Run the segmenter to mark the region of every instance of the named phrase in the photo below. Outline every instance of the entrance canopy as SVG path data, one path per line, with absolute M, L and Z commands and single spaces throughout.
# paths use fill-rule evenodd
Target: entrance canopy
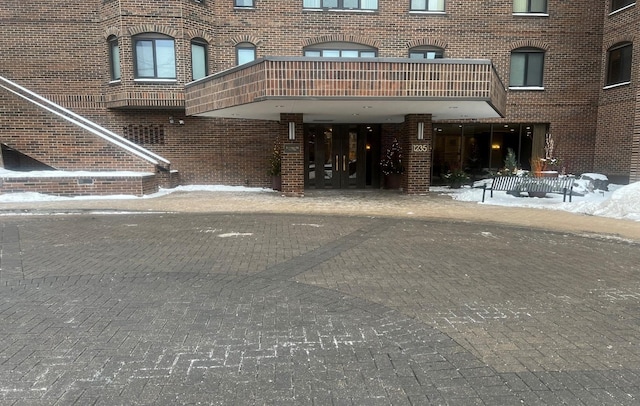
M 475 119 L 505 117 L 506 91 L 490 60 L 466 60 L 442 59 L 430 60 L 378 58 L 353 58 L 268 57 L 215 74 L 186 85 L 186 114 L 196 116 L 253 119 L 279 121 L 281 113 L 303 114 L 305 123 L 369 123 L 402 122 L 407 114 L 431 114 L 433 120 Z

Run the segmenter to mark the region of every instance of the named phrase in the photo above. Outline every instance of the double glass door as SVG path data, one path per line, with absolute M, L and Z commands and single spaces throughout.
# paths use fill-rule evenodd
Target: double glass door
M 305 125 L 305 164 L 306 168 L 305 179 L 306 186 L 310 188 L 333 188 L 337 189 L 356 188 L 363 188 L 373 185 L 378 177 L 374 176 L 373 159 L 373 144 L 379 144 L 379 133 L 374 126 L 340 124 L 342 125 Z

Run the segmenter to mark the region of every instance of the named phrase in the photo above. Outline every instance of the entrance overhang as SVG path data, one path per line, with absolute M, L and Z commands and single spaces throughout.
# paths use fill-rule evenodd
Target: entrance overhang
M 195 116 L 251 119 L 279 121 L 282 113 L 302 114 L 306 123 L 371 123 L 402 122 L 407 114 L 431 114 L 434 120 L 457 120 L 505 117 L 506 89 L 489 60 L 461 60 L 445 59 L 429 60 L 377 58 L 347 59 L 292 57 L 268 57 L 186 84 L 186 114 Z

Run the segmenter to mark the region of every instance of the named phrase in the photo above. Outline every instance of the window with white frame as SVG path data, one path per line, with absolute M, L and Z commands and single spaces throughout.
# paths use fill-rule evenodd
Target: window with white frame
M 134 59 L 134 70 L 136 79 L 176 79 L 176 67 L 175 42 L 173 38 L 156 34 L 143 34 L 133 37 Z
M 543 88 L 543 83 L 544 59 L 545 55 L 544 51 L 536 48 L 520 48 L 511 52 L 509 86 L 517 88 Z
M 632 43 L 621 43 L 615 45 L 608 50 L 607 61 L 606 81 L 604 85 L 608 86 L 628 83 L 631 81 Z
M 410 10 L 413 11 L 439 12 L 445 12 L 445 0 L 410 0 Z
M 250 8 L 254 7 L 254 0 L 234 0 L 234 7 L 248 7 Z
M 635 0 L 611 0 L 611 12 L 613 12 L 621 9 L 636 3 Z
M 332 9 L 355 10 L 378 10 L 378 0 L 303 0 L 303 8 L 308 9 Z
M 236 46 L 236 59 L 237 65 L 242 65 L 254 61 L 256 58 L 256 48 L 254 44 L 246 42 L 240 43 Z
M 207 76 L 208 74 L 208 61 L 207 54 L 208 44 L 204 39 L 196 38 L 191 41 L 191 52 L 192 74 L 192 79 L 197 80 Z
M 514 0 L 513 5 L 513 13 L 538 14 L 547 14 L 547 0 Z
M 377 56 L 377 51 L 375 48 L 360 44 L 343 42 L 332 42 L 326 43 L 318 44 L 304 48 L 304 56 L 311 57 L 356 58 L 372 58 Z
M 108 37 L 109 51 L 109 57 L 110 73 L 110 77 L 112 81 L 116 81 L 121 80 L 120 52 L 119 43 L 117 37 L 113 36 Z
M 438 47 L 428 46 L 423 46 L 419 47 L 414 47 L 409 50 L 409 58 L 414 59 L 439 59 L 444 57 L 444 49 Z

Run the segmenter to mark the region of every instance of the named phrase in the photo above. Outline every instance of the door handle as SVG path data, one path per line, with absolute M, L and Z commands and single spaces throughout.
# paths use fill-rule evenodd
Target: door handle
M 335 157 L 335 171 L 338 172 L 339 170 L 339 157 L 337 154 Z
M 347 168 L 345 167 L 347 166 L 346 163 L 346 155 L 343 155 L 343 172 L 346 172 Z

